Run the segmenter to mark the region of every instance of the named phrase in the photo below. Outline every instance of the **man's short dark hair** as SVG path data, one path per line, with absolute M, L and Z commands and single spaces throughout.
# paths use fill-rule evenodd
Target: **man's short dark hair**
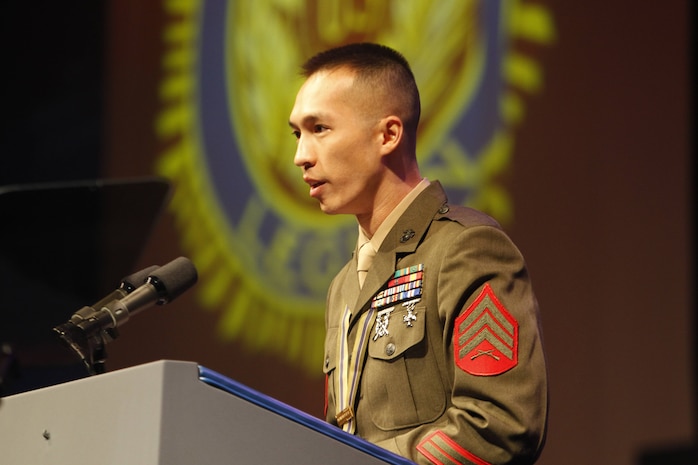
M 350 44 L 330 49 L 319 53 L 307 60 L 302 67 L 302 73 L 306 78 L 320 71 L 331 70 L 342 67 L 346 67 L 356 72 L 356 82 L 373 86 L 378 86 L 398 102 L 403 114 L 399 115 L 404 121 L 405 126 L 416 134 L 421 109 L 419 93 L 413 73 L 408 62 L 402 54 L 389 47 L 373 43 L 364 42 Z

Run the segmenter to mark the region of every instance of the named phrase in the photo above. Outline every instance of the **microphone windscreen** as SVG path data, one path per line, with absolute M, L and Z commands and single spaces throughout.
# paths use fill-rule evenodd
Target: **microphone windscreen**
M 196 283 L 198 276 L 197 271 L 193 263 L 187 257 L 179 257 L 159 268 L 148 277 L 148 281 L 157 289 L 161 299 L 161 303 L 166 303 L 173 300 Z

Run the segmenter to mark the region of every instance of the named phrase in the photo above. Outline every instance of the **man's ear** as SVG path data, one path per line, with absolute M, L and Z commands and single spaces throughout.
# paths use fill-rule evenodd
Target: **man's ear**
M 392 115 L 386 117 L 381 120 L 381 154 L 386 155 L 395 151 L 400 144 L 404 135 L 404 126 L 402 120 L 396 116 Z

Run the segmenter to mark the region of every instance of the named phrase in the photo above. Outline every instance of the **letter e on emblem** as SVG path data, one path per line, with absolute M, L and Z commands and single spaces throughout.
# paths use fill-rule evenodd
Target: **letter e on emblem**
M 485 284 L 481 293 L 469 307 L 456 319 L 454 331 L 454 342 L 455 360 L 458 367 L 470 374 L 480 376 L 491 376 L 504 373 L 518 364 L 518 323 L 498 300 L 489 284 Z

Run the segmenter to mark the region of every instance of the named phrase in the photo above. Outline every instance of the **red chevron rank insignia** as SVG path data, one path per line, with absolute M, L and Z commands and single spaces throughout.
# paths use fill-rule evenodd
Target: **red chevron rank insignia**
M 438 430 L 430 434 L 415 448 L 434 465 L 490 465 L 489 463 L 469 452 L 441 431 Z
M 455 360 L 458 367 L 470 374 L 480 376 L 491 376 L 503 373 L 517 365 L 518 361 L 518 323 L 498 300 L 489 284 L 485 284 L 483 290 L 473 303 L 456 319 L 454 331 L 454 341 Z

